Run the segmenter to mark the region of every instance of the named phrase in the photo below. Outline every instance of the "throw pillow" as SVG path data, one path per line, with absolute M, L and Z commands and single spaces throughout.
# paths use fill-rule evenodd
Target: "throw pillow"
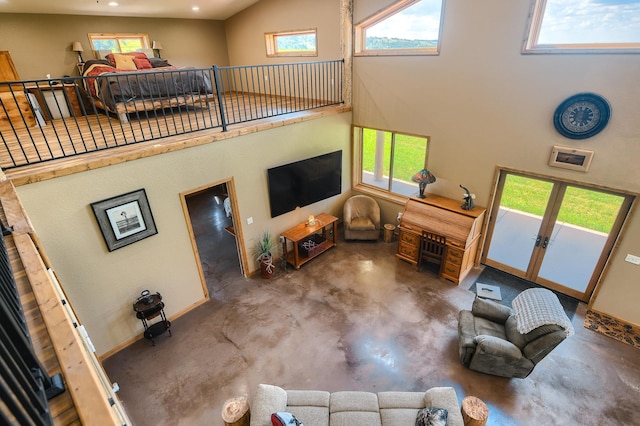
M 151 69 L 153 68 L 148 58 L 137 58 L 135 56 L 133 60 L 138 70 L 139 69 Z
M 123 70 L 129 70 L 133 71 L 137 70 L 137 68 L 133 57 L 129 55 L 114 54 L 115 64 L 116 62 L 116 68 Z
M 286 412 L 276 412 L 271 415 L 271 421 L 273 426 L 304 426 L 293 414 Z
M 417 416 L 415 426 L 446 426 L 448 415 L 448 410 L 440 408 L 427 407 L 420 410 Z

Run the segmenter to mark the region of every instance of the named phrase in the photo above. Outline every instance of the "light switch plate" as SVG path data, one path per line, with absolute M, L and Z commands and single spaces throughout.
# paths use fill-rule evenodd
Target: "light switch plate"
M 625 256 L 625 261 L 636 265 L 640 265 L 640 257 L 631 254 L 627 254 L 626 258 Z

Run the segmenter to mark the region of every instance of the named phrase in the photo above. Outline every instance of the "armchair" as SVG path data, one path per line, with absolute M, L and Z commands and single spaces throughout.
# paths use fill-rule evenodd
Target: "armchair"
M 526 378 L 540 361 L 567 337 L 573 334 L 573 328 L 555 294 L 549 290 L 536 288 L 525 290 L 513 300 L 513 309 L 490 300 L 475 297 L 471 311 L 465 310 L 460 311 L 458 320 L 459 346 L 459 356 L 462 364 L 473 370 L 493 375 L 505 377 Z
M 343 208 L 344 222 L 344 236 L 345 240 L 377 240 L 380 235 L 380 209 L 378 203 L 371 197 L 364 195 L 357 195 L 348 199 L 345 203 Z

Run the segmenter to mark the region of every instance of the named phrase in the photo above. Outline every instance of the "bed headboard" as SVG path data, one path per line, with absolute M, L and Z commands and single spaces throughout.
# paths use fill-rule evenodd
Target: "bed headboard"
M 95 54 L 96 59 L 105 59 L 107 55 L 112 53 L 111 50 L 97 50 L 96 49 Z
M 147 48 L 141 48 L 136 50 L 139 52 L 145 53 L 145 55 L 149 58 L 151 58 L 155 57 L 155 54 L 153 49 Z

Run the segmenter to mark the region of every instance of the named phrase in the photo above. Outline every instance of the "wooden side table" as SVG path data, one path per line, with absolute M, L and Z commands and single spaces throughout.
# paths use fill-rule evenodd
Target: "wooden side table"
M 478 398 L 473 396 L 468 396 L 463 399 L 461 406 L 461 411 L 464 423 L 465 426 L 485 426 L 487 422 L 489 413 L 488 408 L 484 402 Z
M 284 238 L 283 245 L 283 255 L 286 261 L 298 269 L 305 263 L 327 250 L 333 247 L 337 244 L 337 224 L 338 218 L 325 213 L 322 213 L 315 218 L 315 224 L 311 225 L 306 223 L 302 223 L 280 234 Z M 299 249 L 298 243 L 303 240 L 320 231 L 326 242 L 323 247 L 309 256 L 302 256 Z M 287 240 L 292 242 L 293 250 L 289 253 Z M 331 226 L 332 239 L 328 239 L 327 231 Z

